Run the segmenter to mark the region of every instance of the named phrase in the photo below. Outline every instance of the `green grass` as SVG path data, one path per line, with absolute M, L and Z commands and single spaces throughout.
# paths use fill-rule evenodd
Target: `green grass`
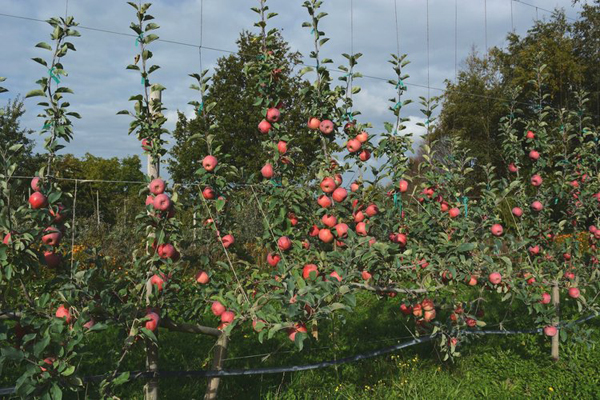
M 230 399 L 446 399 L 478 399 L 561 398 L 600 399 L 600 353 L 597 348 L 569 341 L 561 346 L 561 359 L 555 363 L 549 359 L 550 341 L 540 335 L 517 335 L 513 336 L 489 336 L 477 339 L 460 349 L 462 355 L 453 362 L 441 362 L 433 344 L 426 343 L 373 359 L 320 370 L 259 376 L 222 378 L 219 398 Z M 398 299 L 378 300 L 371 296 L 360 297 L 361 305 L 346 324 L 337 323 L 320 327 L 320 341 L 311 343 L 302 353 L 294 352 L 292 343 L 283 335 L 261 345 L 250 331 L 236 332 L 231 341 L 226 368 L 249 368 L 298 365 L 352 355 L 406 341 L 408 334 L 402 322 L 407 320 L 398 315 Z M 210 369 L 212 339 L 205 336 L 160 331 L 160 368 L 164 370 L 189 370 Z M 122 342 L 115 330 L 90 336 L 89 353 L 81 359 L 83 375 L 104 373 L 118 356 L 108 350 L 119 350 Z M 206 379 L 171 378 L 160 380 L 161 397 L 169 399 L 202 399 L 205 388 Z M 123 385 L 115 394 L 124 399 L 143 399 L 143 381 Z M 144 369 L 143 352 L 141 345 L 132 352 L 123 365 L 123 371 Z M 600 319 L 594 319 L 584 327 L 592 330 L 596 342 L 600 337 Z M 239 358 L 264 353 L 274 353 L 262 362 L 262 357 Z M 491 320 L 495 310 L 485 310 Z M 92 385 L 87 395 L 97 392 Z M 7 383 L 4 375 L 0 380 Z

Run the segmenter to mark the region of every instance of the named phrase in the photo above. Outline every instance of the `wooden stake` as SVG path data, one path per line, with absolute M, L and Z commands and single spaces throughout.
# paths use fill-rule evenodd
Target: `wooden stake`
M 213 370 L 222 370 L 227 349 L 228 341 L 228 336 L 223 332 L 219 337 L 216 343 L 214 351 L 214 355 L 212 367 Z M 218 389 L 220 381 L 220 377 L 213 377 L 208 379 L 207 387 L 204 399 L 207 400 L 213 400 L 217 399 Z
M 555 308 L 555 317 L 553 321 L 554 326 L 558 327 L 560 320 L 560 294 L 559 289 L 558 282 L 554 282 L 552 290 L 552 301 Z M 552 337 L 551 350 L 551 358 L 556 362 L 559 358 L 559 347 L 560 331 L 558 330 L 556 335 Z

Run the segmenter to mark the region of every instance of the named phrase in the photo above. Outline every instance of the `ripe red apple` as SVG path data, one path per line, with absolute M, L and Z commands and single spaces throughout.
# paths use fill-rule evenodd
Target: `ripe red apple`
M 354 221 L 358 223 L 358 222 L 362 222 L 365 218 L 364 213 L 361 211 L 357 211 L 353 214 L 354 217 Z
M 162 193 L 164 194 L 159 194 L 154 198 L 153 205 L 154 209 L 158 210 L 159 211 L 167 211 L 169 210 L 171 206 L 171 202 L 169 198 L 166 194 Z
M 44 259 L 47 266 L 51 268 L 55 268 L 59 266 L 62 260 L 62 259 L 61 255 L 52 251 L 47 251 L 45 252 L 44 253 Z
M 558 333 L 557 328 L 554 326 L 548 326 L 544 327 L 544 333 L 546 336 L 553 337 Z
M 579 289 L 575 287 L 570 287 L 568 291 L 568 295 L 572 298 L 576 299 L 577 298 L 580 296 L 580 291 Z
M 62 212 L 66 209 L 65 208 L 64 206 L 60 204 L 56 206 L 56 208 L 57 209 L 51 208 L 49 210 L 50 215 L 54 217 L 52 222 L 55 223 L 61 223 L 66 219 L 66 215 Z
M 579 182 L 576 180 L 574 180 L 570 182 L 570 185 L 574 188 L 579 188 Z
M 153 180 L 152 180 L 149 185 L 150 192 L 155 195 L 158 195 L 164 193 L 166 187 L 165 183 L 162 179 L 158 178 L 157 178 Z
M 371 154 L 368 150 L 364 150 L 360 153 L 359 158 L 360 160 L 364 162 L 368 161 L 370 159 L 371 155 Z
M 208 283 L 210 279 L 208 274 L 204 271 L 201 271 L 197 273 L 195 277 L 196 282 L 200 284 L 206 284 Z
M 271 128 L 271 125 L 268 121 L 264 120 L 263 120 L 259 123 L 258 128 L 259 132 L 263 134 L 268 134 Z
M 378 214 L 379 210 L 376 204 L 371 204 L 366 208 L 365 213 L 366 213 L 368 217 L 372 217 Z
M 346 189 L 341 187 L 339 187 L 333 191 L 332 196 L 333 200 L 339 203 L 340 202 L 342 202 L 347 197 L 347 193 L 348 194 Z
M 529 158 L 534 161 L 537 161 L 540 157 L 540 156 L 539 152 L 535 151 L 536 150 L 531 150 L 529 153 Z
M 491 228 L 491 233 L 495 236 L 501 236 L 503 233 L 503 228 L 501 224 L 494 224 Z
M 6 234 L 3 239 L 3 243 L 6 245 L 9 245 L 11 241 L 12 235 L 10 232 Z
M 166 243 L 168 244 L 163 244 L 159 245 L 157 250 L 159 257 L 163 259 L 172 258 L 175 254 L 175 250 L 174 245 Z
M 288 213 L 288 220 L 289 220 L 291 225 L 294 226 L 296 226 L 297 225 L 299 221 L 295 214 L 293 213 Z
M 531 205 L 531 207 L 533 211 L 540 212 L 543 208 L 543 204 L 539 201 L 534 201 Z
M 548 293 L 544 293 L 542 294 L 542 298 L 540 302 L 540 303 L 545 304 L 549 304 L 551 301 L 551 295 Z
M 278 254 L 272 253 L 268 253 L 267 258 L 267 262 L 270 266 L 274 267 L 277 266 L 277 265 L 281 259 L 281 258 Z
M 502 278 L 501 274 L 497 272 L 494 272 L 489 275 L 489 280 L 493 285 L 497 285 L 501 282 Z
M 449 211 L 449 215 L 451 218 L 455 218 L 459 216 L 460 214 L 460 210 L 457 208 L 451 208 Z
M 338 238 L 345 238 L 349 229 L 348 225 L 344 223 L 340 223 L 335 225 L 336 234 Z
M 156 274 L 154 274 L 151 278 L 151 283 L 152 285 L 156 285 L 159 292 L 162 291 L 164 282 L 164 279 L 160 276 Z
M 227 248 L 234 244 L 235 240 L 233 235 L 229 234 L 222 237 L 222 242 L 224 247 Z
M 535 138 L 535 134 L 531 131 L 528 131 L 526 135 L 526 138 L 530 140 L 533 140 Z
M 340 173 L 336 173 L 338 174 L 335 174 L 334 179 L 336 186 L 337 187 L 341 186 L 342 182 L 343 184 L 343 179 L 341 174 Z
M 543 183 L 543 180 L 541 176 L 537 174 L 534 174 L 531 178 L 531 183 L 533 186 L 538 187 Z
M 347 143 L 347 148 L 350 153 L 354 153 L 360 150 L 362 145 L 361 142 L 354 138 L 355 139 L 350 139 Z
M 38 177 L 34 177 L 31 181 L 30 186 L 32 190 L 36 192 L 40 192 L 41 190 L 41 179 Z
M 328 135 L 332 133 L 334 129 L 334 125 L 332 121 L 328 120 L 325 120 L 321 122 L 319 126 L 320 131 L 325 135 Z
M 423 315 L 423 319 L 427 322 L 431 322 L 436 316 L 436 310 L 434 309 L 432 310 L 428 310 L 424 311 Z
M 422 317 L 423 313 L 423 310 L 421 304 L 417 304 L 413 306 L 412 310 L 413 316 L 417 317 L 418 318 Z
M 314 237 L 318 236 L 319 232 L 319 229 L 317 225 L 316 224 L 312 224 L 314 225 L 309 229 L 309 236 Z
M 231 311 L 224 311 L 220 316 L 222 322 L 226 324 L 232 323 L 235 318 L 235 313 Z
M 522 209 L 519 207 L 514 207 L 512 210 L 512 214 L 517 217 L 521 217 L 523 213 Z
M 274 174 L 273 167 L 269 162 L 262 167 L 261 172 L 262 176 L 267 179 L 271 179 L 272 178 Z
M 335 271 L 334 271 L 329 274 L 330 277 L 338 280 L 338 282 L 340 282 L 342 281 L 342 277 Z
M 596 226 L 592 225 L 590 225 L 588 229 L 591 234 L 592 232 L 592 234 L 596 232 L 599 229 Z
M 475 327 L 477 325 L 477 321 L 474 319 L 470 318 L 466 318 L 466 322 L 467 326 L 471 327 Z
M 300 324 L 296 323 L 294 327 L 287 330 L 288 334 L 288 338 L 293 342 L 295 341 L 296 333 L 300 332 L 303 333 L 307 333 L 307 330 L 304 324 Z
M 216 197 L 216 193 L 215 192 L 212 188 L 207 186 L 208 187 L 205 187 L 202 193 L 203 197 L 208 200 L 211 200 L 215 198 Z
M 361 131 L 356 137 L 356 139 L 362 143 L 364 143 L 368 141 L 368 133 L 364 131 Z
M 281 115 L 279 110 L 276 108 L 271 108 L 267 110 L 266 118 L 267 120 L 268 121 L 272 123 L 275 123 L 279 121 Z
M 320 120 L 314 117 L 312 117 L 308 120 L 308 124 L 307 125 L 310 130 L 315 130 L 319 129 L 321 122 Z
M 359 190 L 360 186 L 357 182 L 353 182 L 352 184 L 351 182 L 350 188 L 352 192 L 357 192 Z
M 366 222 L 360 222 L 356 224 L 356 228 L 355 229 L 357 234 L 361 236 L 366 236 L 367 234 Z
M 337 218 L 335 216 L 326 214 L 322 216 L 321 221 L 325 226 L 330 227 L 330 228 L 335 226 L 337 222 Z
M 202 163 L 203 167 L 206 171 L 210 172 L 214 170 L 218 163 L 217 158 L 211 155 L 207 155 L 203 160 Z
M 512 173 L 516 173 L 518 171 L 518 167 L 513 163 L 510 163 L 508 166 L 508 170 Z
M 573 281 L 571 280 L 575 279 L 575 274 L 573 272 L 567 271 L 563 274 L 564 278 Z
M 329 208 L 332 204 L 332 202 L 330 198 L 325 195 L 322 195 L 318 197 L 317 202 L 322 208 Z
M 336 188 L 336 184 L 333 178 L 329 177 L 327 177 L 322 180 L 320 186 L 323 192 L 328 194 L 333 192 Z
M 448 212 L 450 208 L 448 203 L 446 201 L 442 201 L 440 204 L 440 210 L 443 212 Z
M 370 280 L 372 278 L 372 274 L 367 271 L 368 270 L 363 270 L 361 274 L 362 279 L 366 281 Z
M 540 246 L 538 245 L 534 246 L 532 246 L 528 249 L 530 254 L 533 255 L 538 255 L 540 252 Z
M 145 322 L 145 328 L 151 331 L 155 331 L 157 328 L 160 320 L 160 316 L 155 312 L 148 312 L 145 316 L 151 320 Z
M 226 309 L 223 304 L 222 304 L 218 301 L 214 301 L 211 305 L 211 310 L 214 315 L 218 317 L 222 315 L 226 310 Z
M 49 232 L 42 236 L 42 242 L 46 245 L 52 246 L 54 247 L 58 246 L 60 242 L 62 237 L 62 233 L 58 230 L 55 228 L 49 227 L 44 230 L 44 232 Z
M 469 280 L 468 283 L 469 286 L 476 286 L 478 284 L 478 280 L 477 276 L 473 275 L 471 275 Z
M 152 143 L 150 139 L 145 138 L 141 140 L 141 146 L 144 151 L 150 151 L 152 147 Z
M 406 180 L 402 179 L 399 183 L 399 190 L 401 193 L 405 193 L 408 189 L 408 182 Z
M 329 243 L 333 241 L 334 238 L 333 235 L 329 229 L 320 229 L 319 234 L 319 239 L 325 243 Z
M 311 272 L 314 272 L 314 276 L 315 278 L 319 276 L 318 267 L 314 264 L 308 264 L 303 267 L 303 269 L 302 273 L 303 279 L 308 280 L 310 277 Z
M 285 251 L 289 250 L 292 246 L 292 243 L 290 239 L 286 236 L 283 236 L 279 238 L 277 243 L 280 250 Z
M 95 326 L 95 321 L 92 317 L 90 320 L 86 322 L 83 326 L 84 328 L 89 330 L 90 329 Z
M 68 324 L 71 320 L 71 316 L 69 308 L 65 307 L 64 305 L 60 305 L 55 313 L 55 315 L 57 318 L 61 318 L 65 319 Z
M 429 266 L 429 262 L 424 258 L 422 258 L 419 262 L 419 267 L 420 265 L 421 269 L 423 269 L 427 268 Z
M 33 209 L 39 209 L 47 206 L 48 202 L 46 196 L 39 192 L 35 192 L 30 195 L 29 199 L 29 203 Z
M 281 154 L 285 154 L 287 151 L 287 142 L 283 141 L 279 141 L 277 145 L 278 152 Z
M 412 314 L 413 310 L 412 306 L 408 306 L 404 303 L 403 302 L 400 306 L 400 310 L 404 315 L 408 315 Z

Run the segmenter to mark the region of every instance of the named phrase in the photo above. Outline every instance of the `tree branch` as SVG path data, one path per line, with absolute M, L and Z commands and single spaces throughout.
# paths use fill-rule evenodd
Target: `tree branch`
M 434 291 L 443 287 L 444 286 L 438 286 L 427 289 L 425 288 L 414 289 L 410 289 L 390 287 L 384 287 L 372 286 L 367 284 L 357 283 L 351 283 L 350 285 L 357 288 L 377 292 L 391 292 L 408 294 L 427 293 L 431 291 Z
M 196 333 L 208 335 L 218 337 L 220 337 L 222 333 L 219 329 L 199 325 L 184 323 L 178 323 L 168 318 L 160 319 L 160 326 L 169 330 L 174 331 L 188 333 Z

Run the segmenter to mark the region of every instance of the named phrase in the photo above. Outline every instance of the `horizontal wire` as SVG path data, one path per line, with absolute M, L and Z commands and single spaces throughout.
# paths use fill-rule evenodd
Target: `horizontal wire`
M 554 11 L 547 9 L 528 3 L 524 2 L 520 0 L 511 0 L 514 2 L 522 4 L 526 6 L 547 12 L 551 14 L 554 14 L 555 11 Z M 577 19 L 570 17 L 565 15 L 565 18 L 573 21 L 577 21 Z

